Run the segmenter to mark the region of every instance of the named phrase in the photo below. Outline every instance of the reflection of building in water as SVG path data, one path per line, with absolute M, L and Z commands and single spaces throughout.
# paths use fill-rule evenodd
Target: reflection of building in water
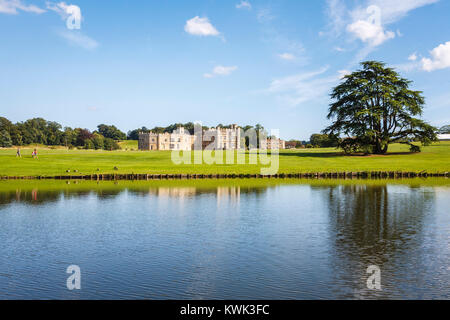
M 217 204 L 219 205 L 224 202 L 229 203 L 233 203 L 238 204 L 240 200 L 240 187 L 238 186 L 233 186 L 231 187 L 217 187 Z
M 194 196 L 196 193 L 196 188 L 194 187 L 161 187 L 156 189 L 150 190 L 150 194 L 154 194 L 163 197 L 178 198 L 183 199 L 185 198 Z

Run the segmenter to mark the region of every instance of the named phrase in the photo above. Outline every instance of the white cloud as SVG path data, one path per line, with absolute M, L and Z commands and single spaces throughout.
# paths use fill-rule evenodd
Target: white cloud
M 342 79 L 346 76 L 351 74 L 352 72 L 352 71 L 344 69 L 345 70 L 339 70 L 338 72 L 340 80 L 341 79 Z
M 340 52 L 344 52 L 347 50 L 341 47 L 335 47 L 334 50 Z
M 47 9 L 48 9 L 53 11 L 59 14 L 62 18 L 63 19 L 65 19 L 70 16 L 80 21 L 82 20 L 81 10 L 79 6 L 70 4 L 70 5 L 66 4 L 65 2 L 61 2 L 57 3 L 48 2 L 46 3 Z
M 96 49 L 99 45 L 95 40 L 85 35 L 78 31 L 70 30 L 65 30 L 58 33 L 61 37 L 65 39 L 69 44 L 80 47 L 85 49 L 90 50 Z
M 406 16 L 409 12 L 415 9 L 431 4 L 438 2 L 439 0 L 376 0 L 367 0 L 363 6 L 360 6 L 353 10 L 351 14 L 354 20 L 360 19 L 360 17 L 365 15 L 366 9 L 370 6 L 375 6 L 380 8 L 381 18 L 383 24 L 390 24 L 395 22 Z
M 220 32 L 212 25 L 207 17 L 201 18 L 198 16 L 195 17 L 187 21 L 185 26 L 184 29 L 187 33 L 198 36 L 219 36 Z
M 327 0 L 327 14 L 330 22 L 328 27 L 333 35 L 338 36 L 345 30 L 372 48 L 380 45 L 386 41 L 394 38 L 402 35 L 397 29 L 397 33 L 387 30 L 387 26 L 396 22 L 407 15 L 412 10 L 431 4 L 438 2 L 439 0 L 366 0 L 359 5 L 348 8 L 344 0 Z M 369 49 L 364 52 L 370 52 Z
M 450 67 L 450 40 L 444 44 L 441 44 L 430 52 L 432 58 L 423 58 L 421 61 L 423 70 L 430 72 L 431 71 L 448 68 Z
M 219 65 L 219 66 L 214 67 L 212 73 L 208 73 L 204 74 L 204 77 L 207 78 L 212 78 L 216 76 L 227 76 L 229 75 L 238 69 L 238 67 L 236 66 L 230 66 L 228 67 Z
M 417 59 L 418 58 L 416 53 L 414 53 L 412 54 L 408 57 L 409 62 L 410 61 L 416 61 Z
M 295 55 L 294 55 L 291 53 L 283 53 L 278 55 L 280 59 L 291 61 L 296 59 Z
M 237 9 L 245 8 L 249 10 L 253 7 L 252 6 L 250 2 L 248 1 L 243 0 L 238 4 L 236 6 Z
M 273 80 L 270 85 L 270 86 L 266 91 L 266 93 L 273 94 L 281 101 L 281 103 L 290 107 L 294 107 L 306 102 L 322 99 L 326 99 L 333 85 L 339 81 L 339 77 L 335 76 L 321 76 L 328 70 L 327 66 L 316 71 L 305 73 L 295 75 Z
M 28 5 L 24 4 L 21 0 L 0 0 L 0 13 L 11 14 L 18 14 L 18 11 L 30 12 L 33 13 L 40 14 L 45 12 L 45 10 L 38 7 L 34 5 Z
M 359 20 L 347 26 L 347 31 L 351 32 L 358 38 L 362 41 L 369 44 L 369 45 L 374 47 L 380 45 L 387 40 L 395 38 L 395 33 L 391 31 L 385 31 L 382 26 L 368 21 L 363 20 Z

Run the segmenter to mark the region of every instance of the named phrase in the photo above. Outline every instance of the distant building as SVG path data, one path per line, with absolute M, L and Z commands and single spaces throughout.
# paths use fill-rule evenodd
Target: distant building
M 295 149 L 297 146 L 297 142 L 293 141 L 289 141 L 285 142 L 285 148 L 288 149 Z
M 213 128 L 203 131 L 202 149 L 205 149 L 207 146 L 209 149 L 220 150 L 232 150 L 241 149 L 241 131 L 240 127 L 234 124 L 229 128 L 220 128 L 222 127 Z
M 191 134 L 182 127 L 180 127 L 172 133 L 164 133 L 160 134 L 151 132 L 147 133 L 140 132 L 138 146 L 139 150 L 147 151 L 158 150 L 170 150 L 189 151 L 194 149 L 195 136 Z M 241 149 L 241 130 L 237 125 L 233 125 L 229 128 L 213 128 L 203 131 L 202 144 L 202 149 L 207 148 L 217 150 L 232 150 Z
M 450 141 L 450 134 L 438 134 L 437 136 L 439 141 Z
M 151 132 L 147 133 L 139 133 L 139 139 L 138 146 L 139 150 L 149 151 L 152 150 L 174 150 L 187 151 L 192 150 L 194 141 L 193 136 L 188 133 L 183 127 L 180 127 L 172 133 L 165 133 L 159 134 Z
M 261 144 L 260 148 L 264 150 L 281 149 L 286 149 L 286 143 L 284 140 L 280 139 L 269 139 L 265 140 L 261 140 Z

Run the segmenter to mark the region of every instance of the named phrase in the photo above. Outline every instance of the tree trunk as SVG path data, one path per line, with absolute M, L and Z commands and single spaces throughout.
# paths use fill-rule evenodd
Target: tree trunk
M 381 142 L 377 137 L 375 144 L 375 146 L 373 152 L 376 154 L 382 154 L 382 151 Z

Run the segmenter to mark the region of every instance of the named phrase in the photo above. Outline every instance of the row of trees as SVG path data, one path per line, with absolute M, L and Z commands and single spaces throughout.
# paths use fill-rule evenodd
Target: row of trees
M 31 119 L 24 122 L 13 123 L 4 117 L 0 117 L 0 147 L 4 147 L 19 146 L 33 144 L 42 144 L 52 146 L 65 146 L 71 148 L 99 149 L 110 150 L 116 150 L 120 148 L 116 140 L 121 140 L 126 139 L 126 134 L 122 132 L 114 126 L 110 126 L 102 124 L 98 126 L 98 130 L 93 132 L 87 129 L 79 128 L 62 127 L 59 123 L 50 121 L 40 118 Z
M 190 134 L 194 134 L 194 123 L 190 122 L 186 123 L 178 123 L 172 124 L 166 127 L 157 127 L 150 129 L 144 127 L 130 131 L 126 134 L 121 131 L 115 126 L 102 124 L 98 125 L 97 130 L 93 132 L 87 129 L 79 128 L 62 127 L 59 123 L 50 121 L 40 118 L 31 119 L 24 122 L 13 123 L 4 117 L 0 117 L 0 147 L 4 147 L 19 146 L 33 144 L 40 144 L 52 146 L 65 146 L 71 148 L 75 148 L 114 150 L 119 149 L 117 141 L 124 140 L 139 140 L 139 132 L 171 133 L 181 126 L 185 128 Z M 245 131 L 253 129 L 257 132 L 257 148 L 260 144 L 260 135 L 267 136 L 267 132 L 262 125 L 258 124 L 254 126 L 248 125 L 241 127 Z M 232 125 L 225 125 L 219 124 L 218 127 L 225 128 L 231 128 Z M 247 136 L 245 143 L 247 147 L 256 147 L 250 146 L 250 142 Z M 211 127 L 203 126 L 202 129 L 206 130 Z

